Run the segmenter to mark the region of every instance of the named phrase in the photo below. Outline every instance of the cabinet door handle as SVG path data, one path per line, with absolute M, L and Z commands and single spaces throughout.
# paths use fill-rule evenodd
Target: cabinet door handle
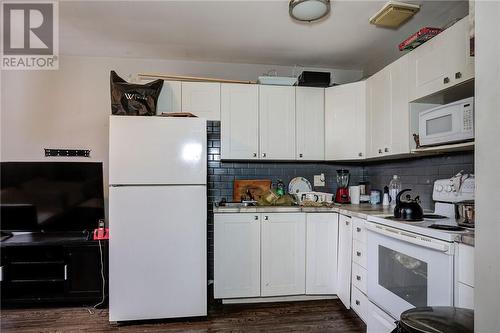
M 253 157 L 257 157 L 257 153 L 254 152 L 253 155 Z
M 357 232 L 361 232 L 361 228 L 359 227 L 357 227 L 356 230 Z
M 262 153 L 262 157 L 266 157 L 266 153 Z
M 356 251 L 356 255 L 359 257 L 361 257 L 361 252 L 360 251 Z
M 446 76 L 443 80 L 443 83 L 446 84 L 450 82 L 450 79 L 447 77 Z
M 67 274 L 67 264 L 65 264 L 64 267 L 64 280 L 66 281 L 68 277 Z
M 299 157 L 302 158 L 303 156 L 302 152 L 301 154 L 300 152 Z
M 258 220 L 258 216 L 254 216 L 254 220 Z
M 363 155 L 362 152 L 359 152 L 358 155 L 360 157 L 364 156 Z
M 345 221 L 345 224 L 346 226 L 349 225 L 350 222 L 349 221 Z
M 360 301 L 358 300 L 355 301 L 356 305 L 360 306 L 358 305 L 360 305 Z
M 379 149 L 378 152 L 380 155 L 382 153 L 382 149 Z
M 455 79 L 460 79 L 462 77 L 462 73 L 460 72 L 456 72 L 455 75 Z
M 359 281 L 361 281 L 361 276 L 357 275 L 356 274 L 356 279 Z
M 384 148 L 384 152 L 389 152 L 389 148 Z
M 266 220 L 269 220 L 269 218 L 270 217 L 266 216 L 265 215 L 264 220 L 268 221 Z
M 1 266 L 0 267 L 0 282 L 3 281 L 3 268 L 5 267 Z

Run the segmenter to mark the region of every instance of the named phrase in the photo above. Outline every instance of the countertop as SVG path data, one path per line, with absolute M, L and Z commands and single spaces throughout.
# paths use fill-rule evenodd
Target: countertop
M 362 204 L 357 205 L 351 204 L 337 204 L 332 207 L 313 207 L 291 206 L 259 206 L 237 207 L 219 207 L 214 205 L 214 214 L 231 213 L 288 213 L 295 212 L 322 213 L 335 212 L 346 215 L 353 216 L 364 219 L 366 219 L 368 215 L 375 216 L 391 216 L 393 212 L 392 208 L 380 205 Z
M 368 216 L 393 216 L 393 208 L 380 205 L 362 204 L 357 205 L 351 204 L 336 204 L 332 207 L 313 207 L 291 206 L 259 206 L 237 207 L 221 207 L 214 205 L 213 210 L 215 214 L 234 213 L 291 213 L 295 212 L 312 213 L 325 213 L 336 212 L 345 215 L 357 217 L 363 219 L 367 219 Z M 467 245 L 474 246 L 475 244 L 475 240 L 474 233 L 470 233 L 461 236 L 460 242 Z

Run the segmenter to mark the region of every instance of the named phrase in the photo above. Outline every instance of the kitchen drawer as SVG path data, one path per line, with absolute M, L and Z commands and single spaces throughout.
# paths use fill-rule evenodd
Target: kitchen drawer
M 367 329 L 366 332 L 369 333 L 391 333 L 396 327 L 395 320 L 390 316 L 371 302 L 369 302 L 368 307 Z
M 458 249 L 458 281 L 468 285 L 474 288 L 474 247 L 467 245 L 459 244 Z
M 458 283 L 456 302 L 455 306 L 458 307 L 463 308 L 474 309 L 474 288 L 462 283 Z
M 366 243 L 366 229 L 365 224 L 366 220 L 354 217 L 352 218 L 353 224 L 353 239 L 357 240 L 361 242 Z
M 352 256 L 353 258 L 353 262 L 357 264 L 366 269 L 367 265 L 366 252 L 366 243 L 361 242 L 357 240 L 353 240 L 353 252 Z
M 359 265 L 355 263 L 353 263 L 352 268 L 352 284 L 361 291 L 365 294 L 367 294 L 367 280 L 366 282 L 367 274 L 367 270 Z
M 351 306 L 352 308 L 366 324 L 367 321 L 368 315 L 368 307 L 369 301 L 366 295 L 361 292 L 358 288 L 353 288 L 352 291 L 352 295 Z

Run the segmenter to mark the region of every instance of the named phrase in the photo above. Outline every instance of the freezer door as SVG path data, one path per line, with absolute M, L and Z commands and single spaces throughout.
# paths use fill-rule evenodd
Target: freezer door
M 141 116 L 110 116 L 109 175 L 110 185 L 147 184 L 169 184 L 180 185 L 191 184 L 195 185 L 206 184 L 206 121 L 198 118 L 142 117 Z
M 109 320 L 113 322 L 117 321 L 202 316 L 207 315 L 206 220 L 206 186 L 121 186 L 110 188 L 109 201 L 110 234 L 109 247 Z

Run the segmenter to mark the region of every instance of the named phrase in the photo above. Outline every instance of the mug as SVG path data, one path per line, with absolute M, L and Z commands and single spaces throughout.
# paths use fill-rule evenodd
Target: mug
M 359 185 L 357 186 L 349 186 L 349 194 L 351 202 L 351 204 L 360 204 L 360 187 Z

